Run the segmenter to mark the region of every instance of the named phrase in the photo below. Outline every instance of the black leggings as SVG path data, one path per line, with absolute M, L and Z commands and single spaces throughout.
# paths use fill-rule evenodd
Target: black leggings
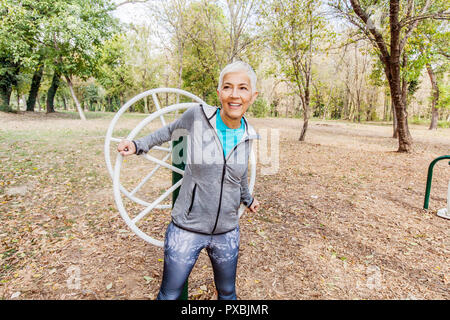
M 236 300 L 235 281 L 239 247 L 240 236 L 239 227 L 227 233 L 218 235 L 206 235 L 184 230 L 170 223 L 166 231 L 164 247 L 164 266 L 163 277 L 160 291 L 157 297 L 158 300 L 174 300 L 179 298 L 182 292 L 185 283 L 189 275 L 197 260 L 201 250 L 205 247 L 210 258 L 213 268 L 215 285 L 218 292 L 218 299 L 223 300 Z

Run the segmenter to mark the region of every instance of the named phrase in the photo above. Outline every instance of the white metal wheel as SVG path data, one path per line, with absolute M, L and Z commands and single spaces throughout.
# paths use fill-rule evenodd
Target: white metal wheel
M 132 192 L 128 192 L 121 184 L 120 179 L 121 170 L 123 158 L 118 152 L 113 172 L 109 156 L 111 140 L 118 142 L 122 139 L 112 138 L 112 132 L 115 124 L 122 113 L 138 100 L 155 92 L 166 92 L 163 90 L 178 90 L 176 89 L 154 89 L 143 93 L 132 99 L 119 110 L 120 114 L 118 113 L 114 118 L 108 130 L 107 137 L 105 143 L 105 157 L 107 165 L 113 180 L 114 199 L 121 216 L 129 227 L 135 233 L 142 239 L 156 246 L 163 247 L 163 242 L 156 239 L 143 231 L 137 225 L 142 219 L 154 209 L 158 209 L 172 207 L 169 205 L 159 205 L 164 200 L 181 185 L 182 179 L 167 189 L 164 193 L 151 203 L 140 199 L 134 196 L 135 192 L 141 188 L 152 176 L 155 169 L 143 179 Z M 165 126 L 164 115 L 168 113 L 192 107 L 198 105 L 198 103 L 178 103 L 158 110 L 147 117 L 138 124 L 125 139 L 129 140 L 133 140 L 142 129 L 151 123 L 151 122 L 159 117 Z M 171 156 L 171 147 L 167 151 L 168 155 L 161 160 L 147 154 L 141 155 L 146 159 L 156 164 L 155 168 L 164 167 L 183 175 L 184 171 L 177 168 L 165 162 Z M 127 211 L 122 200 L 122 193 L 131 200 L 146 207 L 132 219 Z M 250 154 L 250 175 L 249 190 L 252 193 L 255 182 L 256 174 L 256 162 L 253 149 Z M 239 217 L 244 213 L 245 206 L 241 205 L 239 212 Z M 197 101 L 203 103 L 203 101 Z
M 116 114 L 110 124 L 107 131 L 105 140 L 104 149 L 105 158 L 107 169 L 112 179 L 113 179 L 113 169 L 111 161 L 111 141 L 118 143 L 125 137 L 114 137 L 113 133 L 117 123 L 121 116 L 134 104 L 140 100 L 145 98 L 151 95 L 157 111 L 162 110 L 158 99 L 157 94 L 163 94 L 170 93 L 184 96 L 189 98 L 198 103 L 205 103 L 202 99 L 184 90 L 173 88 L 158 88 L 156 89 L 152 89 L 135 96 L 123 105 Z M 155 167 L 155 171 L 150 172 L 133 190 L 129 191 L 125 189 L 121 184 L 120 188 L 121 192 L 127 196 L 131 200 L 145 206 L 149 206 L 152 204 L 135 196 L 135 195 L 140 188 L 147 182 L 160 166 L 159 165 Z M 170 144 L 168 148 L 160 147 L 154 147 L 153 149 L 161 150 L 167 152 L 167 155 L 161 160 L 164 162 L 171 156 L 171 148 Z M 167 124 L 163 114 L 159 116 L 159 117 L 163 126 Z M 170 207 L 166 205 L 159 205 L 156 207 L 162 209 Z

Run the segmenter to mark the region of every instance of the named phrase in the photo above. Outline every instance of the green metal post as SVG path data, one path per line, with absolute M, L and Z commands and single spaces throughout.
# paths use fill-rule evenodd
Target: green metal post
M 187 137 L 181 137 L 177 140 L 174 140 L 172 144 L 172 150 L 179 150 L 179 152 L 172 152 L 172 165 L 182 170 L 185 170 L 186 155 Z M 188 300 L 188 280 L 186 280 L 182 293 L 179 300 Z M 184 177 L 176 172 L 172 171 L 172 186 Z M 173 191 L 172 198 L 172 210 L 180 190 L 180 187 Z M 182 144 L 181 148 L 175 146 Z
M 428 209 L 429 203 L 429 197 L 430 195 L 432 178 L 434 165 L 439 161 L 445 159 L 450 159 L 450 155 L 445 155 L 437 158 L 432 161 L 429 166 L 428 171 L 426 189 L 425 194 L 424 205 L 424 209 Z M 449 164 L 450 166 L 450 161 Z

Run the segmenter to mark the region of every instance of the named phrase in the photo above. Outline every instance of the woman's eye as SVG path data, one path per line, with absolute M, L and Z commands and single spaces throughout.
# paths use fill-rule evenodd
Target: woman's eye
M 243 90 L 247 90 L 247 88 L 246 87 L 242 87 L 239 89 Z

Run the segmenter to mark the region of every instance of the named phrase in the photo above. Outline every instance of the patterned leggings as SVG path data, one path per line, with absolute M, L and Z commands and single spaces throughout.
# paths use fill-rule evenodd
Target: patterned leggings
M 214 278 L 219 300 L 236 300 L 235 281 L 239 247 L 240 236 L 239 227 L 231 231 L 224 234 L 214 235 L 206 235 L 184 230 L 170 223 L 166 231 L 164 247 L 164 266 L 163 277 L 160 291 L 157 297 L 158 300 L 173 300 L 178 299 L 182 292 L 184 284 L 197 260 L 201 250 L 205 247 L 210 258 L 213 268 Z

